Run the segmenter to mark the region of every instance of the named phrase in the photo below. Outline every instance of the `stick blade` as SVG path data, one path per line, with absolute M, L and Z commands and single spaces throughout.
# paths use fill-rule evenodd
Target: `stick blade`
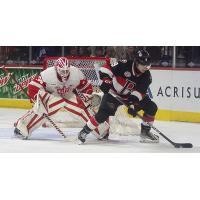
M 193 148 L 193 145 L 190 143 L 176 143 L 174 144 L 175 148 Z

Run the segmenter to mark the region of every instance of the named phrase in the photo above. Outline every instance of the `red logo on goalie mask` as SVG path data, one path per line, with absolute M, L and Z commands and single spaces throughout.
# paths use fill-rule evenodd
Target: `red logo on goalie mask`
M 59 76 L 61 77 L 62 81 L 67 81 L 67 80 L 69 76 L 70 65 L 68 59 L 64 57 L 62 57 L 58 59 L 55 64 L 56 69 Z

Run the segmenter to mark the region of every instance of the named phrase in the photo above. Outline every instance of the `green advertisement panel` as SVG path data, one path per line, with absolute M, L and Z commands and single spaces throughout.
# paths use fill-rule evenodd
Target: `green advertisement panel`
M 33 68 L 29 67 L 17 68 L 7 67 L 7 68 L 9 72 L 8 74 L 6 73 L 1 69 L 0 70 L 0 98 L 19 99 L 28 99 L 27 95 L 22 91 L 21 92 L 20 86 L 15 83 L 13 79 L 12 81 L 11 74 L 14 76 L 18 83 L 23 87 L 25 91 L 27 91 L 27 87 L 30 82 L 41 72 L 41 67 L 37 67 Z

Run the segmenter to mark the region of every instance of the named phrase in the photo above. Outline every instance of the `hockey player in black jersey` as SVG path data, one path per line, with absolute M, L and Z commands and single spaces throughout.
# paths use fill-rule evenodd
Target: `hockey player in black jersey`
M 102 83 L 100 87 L 104 94 L 98 112 L 93 116 L 90 119 L 80 132 L 78 138 L 81 143 L 84 143 L 87 135 L 93 130 L 101 123 L 105 122 L 110 116 L 114 116 L 117 109 L 121 104 L 111 93 L 118 95 L 122 98 L 124 103 L 129 106 L 128 113 L 135 117 L 137 112 L 141 110 L 145 111 L 144 112 L 143 117 L 144 120 L 141 124 L 140 142 L 147 143 L 158 143 L 160 138 L 156 135 L 150 132 L 150 126 L 148 126 L 146 122 L 153 123 L 157 110 L 157 106 L 149 97 L 146 93 L 148 88 L 152 81 L 151 74 L 149 70 L 151 66 L 150 56 L 148 52 L 142 49 L 143 50 L 137 50 L 134 57 L 134 60 L 128 60 L 120 61 L 114 66 L 112 66 L 108 63 L 101 67 L 99 73 Z

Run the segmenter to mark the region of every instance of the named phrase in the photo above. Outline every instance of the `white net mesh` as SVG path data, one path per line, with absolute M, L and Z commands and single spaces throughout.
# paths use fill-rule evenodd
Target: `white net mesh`
M 93 57 L 65 57 L 69 59 L 71 65 L 72 65 L 80 69 L 86 77 L 88 79 L 89 79 L 94 87 L 99 86 L 99 79 L 98 72 L 99 68 L 105 64 L 106 63 L 106 59 L 105 58 Z M 47 68 L 53 66 L 55 62 L 58 58 L 59 57 L 48 57 L 50 58 L 46 58 L 44 62 L 44 68 Z

